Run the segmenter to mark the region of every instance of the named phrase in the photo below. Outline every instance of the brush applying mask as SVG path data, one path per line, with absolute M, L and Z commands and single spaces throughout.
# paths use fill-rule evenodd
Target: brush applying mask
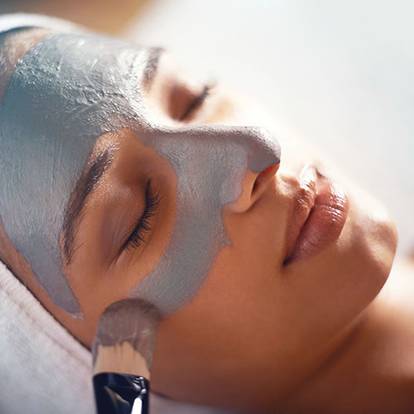
M 149 414 L 149 379 L 156 332 L 161 316 L 156 307 L 140 299 L 126 299 L 110 305 L 101 316 L 93 348 L 94 373 L 93 380 L 97 414 L 115 414 L 119 413 L 126 414 Z

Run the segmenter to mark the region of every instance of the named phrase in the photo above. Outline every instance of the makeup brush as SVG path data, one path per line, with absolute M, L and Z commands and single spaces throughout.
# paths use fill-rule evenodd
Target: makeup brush
M 138 299 L 126 299 L 110 305 L 105 311 L 100 319 L 93 348 L 93 355 L 94 371 L 93 382 L 97 414 L 149 414 L 149 406 L 150 372 L 156 332 L 161 316 L 156 307 L 145 301 Z

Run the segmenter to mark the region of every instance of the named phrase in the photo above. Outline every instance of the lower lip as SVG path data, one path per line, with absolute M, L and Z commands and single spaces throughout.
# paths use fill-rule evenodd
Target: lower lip
M 299 235 L 294 248 L 289 257 L 285 260 L 285 264 L 289 264 L 295 261 L 310 257 L 316 255 L 338 239 L 345 224 L 348 212 L 349 203 L 345 193 L 334 183 L 326 177 L 318 174 L 317 184 L 316 182 L 317 194 L 314 205 Z

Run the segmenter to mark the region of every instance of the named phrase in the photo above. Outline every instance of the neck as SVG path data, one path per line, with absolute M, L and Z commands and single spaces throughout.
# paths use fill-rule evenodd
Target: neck
M 309 413 L 307 412 L 353 414 L 358 412 L 371 413 L 412 413 L 414 408 L 414 323 L 414 306 L 412 298 L 414 297 L 414 265 L 402 262 L 396 262 L 391 275 L 380 293 L 361 315 L 349 331 L 346 337 L 330 357 L 296 392 L 292 393 L 282 410 L 285 413 Z

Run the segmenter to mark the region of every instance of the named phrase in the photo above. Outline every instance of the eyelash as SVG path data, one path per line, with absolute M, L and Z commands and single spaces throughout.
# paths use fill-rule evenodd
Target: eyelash
M 194 99 L 184 113 L 180 116 L 179 120 L 184 121 L 188 119 L 199 107 L 201 107 L 204 102 L 209 95 L 213 86 L 208 84 L 209 85 L 205 85 L 201 93 L 196 97 Z
M 151 180 L 148 180 L 146 184 L 145 193 L 145 208 L 143 213 L 140 217 L 135 227 L 132 232 L 122 246 L 122 250 L 129 248 L 136 248 L 140 246 L 145 240 L 145 234 L 151 231 L 151 218 L 156 212 L 159 205 L 160 199 L 159 193 L 154 191 L 151 184 Z

